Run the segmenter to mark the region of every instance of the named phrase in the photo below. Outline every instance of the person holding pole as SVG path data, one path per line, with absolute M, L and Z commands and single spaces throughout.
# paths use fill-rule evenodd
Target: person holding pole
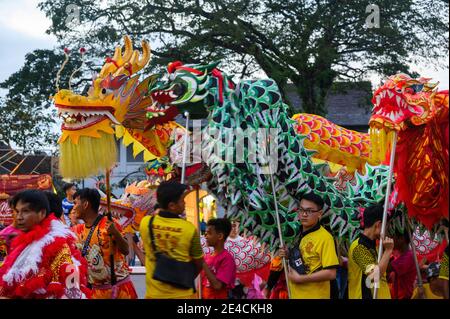
M 440 268 L 440 264 L 436 262 L 432 262 L 426 269 L 426 274 L 427 282 L 421 287 L 416 287 L 411 298 L 412 299 L 444 299 L 444 294 L 443 287 L 438 279 L 439 275 Z
M 105 216 L 98 213 L 100 202 L 100 195 L 98 191 L 94 189 L 85 188 L 76 192 L 74 196 L 74 205 L 73 210 L 78 218 L 83 220 L 85 224 L 79 224 L 71 228 L 78 237 L 78 247 L 81 251 L 82 256 L 85 257 L 88 263 L 88 282 L 92 290 L 92 299 L 137 299 L 137 294 L 131 279 L 126 258 L 129 252 L 129 248 L 128 243 L 123 236 L 120 225 L 115 221 L 111 221 Z M 110 253 L 112 244 L 115 247 L 113 252 L 114 273 L 111 272 L 111 266 Z M 116 280 L 115 285 L 111 285 L 111 279 L 114 275 Z
M 339 261 L 337 255 L 334 240 L 331 234 L 319 223 L 322 216 L 324 203 L 321 197 L 312 192 L 304 195 L 300 201 L 299 216 L 302 226 L 298 246 L 291 250 L 284 249 L 280 250 L 279 255 L 283 258 L 293 254 L 296 248 L 300 251 L 299 258 L 293 262 L 300 264 L 303 263 L 305 272 L 301 274 L 292 267 L 289 267 L 288 275 L 291 299 L 331 299 L 331 281 L 336 280 L 336 269 L 339 265 Z
M 383 216 L 383 205 L 375 205 L 365 208 L 363 215 L 363 231 L 355 241 L 351 245 L 349 250 L 348 267 L 348 287 L 349 299 L 373 299 L 373 293 L 374 283 L 378 285 L 378 299 L 391 299 L 390 290 L 386 278 L 386 272 L 394 247 L 394 240 L 386 236 L 382 241 L 384 251 L 379 263 L 377 265 L 377 250 L 376 241 L 380 239 Z

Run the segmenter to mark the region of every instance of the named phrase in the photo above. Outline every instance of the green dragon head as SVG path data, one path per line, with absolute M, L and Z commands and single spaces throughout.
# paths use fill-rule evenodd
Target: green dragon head
M 207 117 L 209 109 L 217 103 L 223 102 L 223 83 L 225 80 L 221 72 L 216 67 L 219 62 L 214 62 L 206 65 L 194 64 L 183 65 L 181 62 L 177 61 L 168 65 L 167 69 L 168 73 L 168 77 L 167 81 L 159 82 L 150 89 L 151 96 L 154 102 L 152 106 L 147 109 L 147 117 L 150 123 L 165 121 L 166 114 L 172 113 L 176 110 L 181 113 L 189 112 L 191 118 L 195 119 Z M 235 87 L 231 81 L 227 80 L 230 87 Z

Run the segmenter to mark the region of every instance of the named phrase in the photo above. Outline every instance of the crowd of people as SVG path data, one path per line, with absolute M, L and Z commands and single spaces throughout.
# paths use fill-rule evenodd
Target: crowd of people
M 187 186 L 174 181 L 161 183 L 157 190 L 157 208 L 142 219 L 138 234 L 128 236 L 113 217 L 99 213 L 101 199 L 98 190 L 86 188 L 77 190 L 75 184 L 65 184 L 64 189 L 66 197 L 62 200 L 54 193 L 28 189 L 17 194 L 8 201 L 14 216 L 14 223 L 0 231 L 0 244 L 6 247 L 6 256 L 0 266 L 0 298 L 58 298 L 137 299 L 137 294 L 131 278 L 130 265 L 134 265 L 136 255 L 146 270 L 146 299 L 236 299 L 238 282 L 236 275 L 236 263 L 232 253 L 225 248 L 226 241 L 239 239 L 239 221 L 225 218 L 214 218 L 202 223 L 201 232 L 205 237 L 207 245 L 215 249 L 212 254 L 204 254 L 201 244 L 200 234 L 196 227 L 184 218 Z M 346 258 L 341 252 L 336 240 L 321 222 L 324 204 L 321 197 L 312 192 L 301 197 L 298 215 L 301 226 L 300 236 L 289 248 L 284 247 L 272 256 L 269 276 L 257 281 L 256 293 L 241 298 L 294 299 L 372 299 L 376 288 L 378 299 L 448 299 L 448 244 L 442 255 L 432 261 L 422 260 L 420 266 L 421 274 L 419 279 L 408 233 L 395 233 L 394 238 L 381 237 L 383 205 L 367 206 L 362 217 L 362 232 L 350 246 Z M 378 263 L 378 241 L 382 242 L 383 252 Z

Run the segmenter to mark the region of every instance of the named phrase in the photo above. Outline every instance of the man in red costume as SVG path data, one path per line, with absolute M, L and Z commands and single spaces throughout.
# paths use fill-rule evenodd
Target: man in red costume
M 44 193 L 37 190 L 26 190 L 15 195 L 11 201 L 11 207 L 15 213 L 15 226 L 22 232 L 12 241 L 11 250 L 0 269 L 0 298 L 22 298 L 51 299 L 55 298 L 68 299 L 78 299 L 89 298 L 90 290 L 86 288 L 87 276 L 87 263 L 76 248 L 75 243 L 76 237 L 60 220 L 50 213 L 49 203 Z

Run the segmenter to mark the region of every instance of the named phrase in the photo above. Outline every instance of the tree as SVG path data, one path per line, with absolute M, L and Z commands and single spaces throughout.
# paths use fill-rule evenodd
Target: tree
M 376 7 L 367 7 L 373 2 L 358 0 L 133 0 L 118 0 L 105 6 L 102 2 L 78 0 L 45 0 L 38 5 L 52 20 L 52 25 L 48 32 L 56 35 L 61 42 L 89 44 L 101 56 L 106 48 L 118 43 L 123 34 L 128 34 L 136 38 L 150 38 L 153 44 L 153 67 L 178 59 L 184 62 L 196 62 L 223 59 L 228 67 L 243 78 L 260 69 L 270 77 L 274 78 L 283 91 L 288 81 L 294 83 L 303 102 L 303 111 L 326 115 L 325 99 L 332 84 L 337 78 L 358 79 L 369 71 L 385 75 L 408 70 L 407 64 L 421 61 L 436 65 L 436 61 L 448 55 L 448 1 L 436 0 L 406 0 L 398 1 L 378 0 L 377 4 L 380 12 L 380 26 L 371 28 L 367 24 L 376 13 Z M 79 19 L 81 23 L 77 26 L 71 23 L 66 11 L 69 5 L 78 7 Z
M 0 139 L 9 144 L 14 143 L 19 147 L 29 152 L 37 148 L 49 148 L 56 146 L 57 132 L 52 132 L 57 117 L 56 110 L 52 105 L 49 96 L 55 92 L 55 76 L 65 57 L 50 50 L 36 50 L 26 55 L 24 66 L 18 71 L 13 74 L 5 81 L 0 83 L 0 87 L 8 89 L 6 98 L 0 100 Z M 69 61 L 61 77 L 61 86 L 66 87 L 71 73 L 80 65 L 80 61 Z M 82 80 L 78 75 L 72 86 L 76 88 L 83 84 Z
M 60 43 L 58 50 L 35 50 L 26 56 L 25 65 L 0 85 L 9 90 L 6 99 L 0 101 L 0 138 L 9 144 L 14 141 L 21 148 L 49 147 L 55 145 L 56 135 L 51 133 L 56 117 L 56 109 L 52 108 L 48 97 L 55 92 L 55 76 L 63 61 L 62 47 L 76 49 L 87 47 L 90 61 L 72 81 L 72 87 L 78 90 L 91 82 L 90 72 L 99 70 L 106 55 L 111 53 L 112 46 L 120 43 L 122 35 L 129 34 L 135 39 L 146 38 L 152 42 L 153 62 L 144 72 L 150 73 L 176 59 L 190 64 L 223 59 L 221 68 L 244 79 L 261 70 L 277 81 L 287 102 L 287 83 L 293 83 L 302 101 L 302 112 L 326 115 L 325 101 L 334 81 L 341 79 L 357 80 L 371 72 L 387 76 L 398 71 L 408 72 L 408 63 L 424 62 L 435 66 L 441 58 L 448 56 L 448 1 L 434 0 L 411 0 L 393 1 L 381 0 L 377 2 L 380 13 L 380 26 L 372 28 L 368 27 L 376 7 L 368 7 L 370 1 L 352 0 L 147 0 L 117 0 L 105 6 L 103 2 L 79 0 L 44 0 L 39 6 L 53 22 L 48 32 L 56 35 Z M 70 74 L 81 64 L 77 56 L 68 63 L 61 77 L 61 87 L 67 87 Z M 71 22 L 70 15 L 78 13 L 67 9 L 79 8 L 79 26 Z

